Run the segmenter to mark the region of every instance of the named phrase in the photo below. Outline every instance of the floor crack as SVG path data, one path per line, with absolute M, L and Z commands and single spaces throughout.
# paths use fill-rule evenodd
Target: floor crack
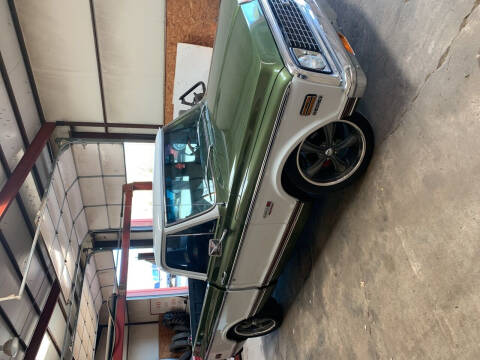
M 480 0 L 475 0 L 471 9 L 464 17 L 455 36 L 454 36 L 445 50 L 440 57 L 437 65 L 436 69 L 427 74 L 423 82 L 419 87 L 417 92 L 403 112 L 401 113 L 399 122 L 394 128 L 382 142 L 382 143 L 388 138 L 396 132 L 403 122 L 402 120 L 411 107 L 416 101 L 422 92 L 424 88 L 431 76 L 439 70 L 444 64 L 450 52 L 452 46 L 460 35 L 462 31 L 467 25 L 473 13 L 480 5 Z

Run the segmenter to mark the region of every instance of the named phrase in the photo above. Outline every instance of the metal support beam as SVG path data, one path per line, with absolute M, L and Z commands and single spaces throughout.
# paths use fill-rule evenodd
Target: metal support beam
M 90 7 L 92 27 L 94 40 L 95 50 L 97 65 L 97 70 L 98 74 L 100 91 L 102 107 L 103 119 L 106 126 L 107 124 L 107 116 L 105 98 L 105 94 L 103 80 L 103 76 L 101 60 L 98 41 L 97 30 L 95 15 L 95 8 L 93 0 L 90 0 Z M 105 127 L 105 130 L 108 134 L 108 127 Z
M 107 241 L 103 240 L 97 240 L 93 242 L 93 249 L 96 250 L 102 249 L 105 250 L 110 250 L 117 249 L 119 248 L 117 240 L 111 240 Z M 153 246 L 153 239 L 140 239 L 138 240 L 131 240 L 130 243 L 130 248 L 152 248 Z
M 110 122 L 106 123 L 94 122 L 90 122 L 68 121 L 57 121 L 56 124 L 58 126 L 70 126 L 93 127 L 100 127 L 104 128 L 109 127 L 119 128 L 140 129 L 151 129 L 156 130 L 162 127 L 162 125 L 143 124 L 131 123 L 114 123 Z
M 26 208 L 19 192 L 16 197 L 17 203 L 19 207 L 20 211 L 25 222 L 32 239 L 34 238 L 35 228 L 33 224 L 28 215 Z M 45 272 L 50 283 L 52 283 L 53 279 L 52 275 L 50 273 L 49 267 L 39 244 L 37 244 L 36 249 L 37 256 L 38 256 L 42 267 Z M 7 178 L 11 178 L 11 173 L 1 145 L 0 143 L 0 164 L 3 168 Z
M 26 70 L 29 81 L 29 84 L 32 91 L 32 94 L 41 123 L 44 124 L 45 122 L 45 118 L 43 110 L 37 88 L 33 73 L 31 64 L 29 60 L 28 53 L 25 43 L 15 4 L 15 0 L 8 0 L 8 4 L 13 23 L 20 48 Z
M 0 70 L 9 99 L 22 140 L 25 150 L 29 147 L 30 143 L 27 134 L 19 108 L 15 96 L 13 88 L 11 84 L 7 69 L 0 50 Z M 45 191 L 42 183 L 40 177 L 37 167 L 34 165 L 32 169 L 32 173 L 35 184 L 40 197 L 42 197 Z
M 42 341 L 46 331 L 52 314 L 58 299 L 60 292 L 60 285 L 57 279 L 53 284 L 46 302 L 41 314 L 32 338 L 28 347 L 25 354 L 24 360 L 35 360 Z
M 132 204 L 133 191 L 138 190 L 152 190 L 152 182 L 139 182 L 137 183 L 125 184 L 123 187 L 123 191 L 125 198 L 122 233 L 122 250 L 120 266 L 120 277 L 116 307 L 115 330 L 115 338 L 113 354 L 113 360 L 122 360 L 123 356 L 124 331 L 125 325 L 126 300 L 128 268 L 128 262 L 130 242 L 130 231 Z
M 110 140 L 125 141 L 148 142 L 154 142 L 156 135 L 154 134 L 147 134 L 125 133 L 109 133 L 87 132 L 79 132 L 71 131 L 71 137 L 75 139 L 86 139 L 86 140 L 90 139 L 112 141 Z
M 32 169 L 35 163 L 53 132 L 55 128 L 55 123 L 44 123 L 29 147 L 27 148 L 25 153 L 0 193 L 0 221 L 2 220 L 7 210 L 17 195 L 26 178 Z
M 122 235 L 122 247 L 120 277 L 117 300 L 115 326 L 115 338 L 113 356 L 113 360 L 122 360 L 123 356 L 124 331 L 125 323 L 126 299 L 127 280 L 128 270 L 128 261 L 130 241 L 130 232 L 131 212 L 133 192 L 133 188 L 129 183 L 128 185 L 124 185 L 123 190 L 125 197 L 125 202 Z

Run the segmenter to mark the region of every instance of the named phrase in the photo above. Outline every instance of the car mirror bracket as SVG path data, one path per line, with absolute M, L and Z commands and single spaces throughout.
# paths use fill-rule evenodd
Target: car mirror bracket
M 226 237 L 228 233 L 228 229 L 225 229 L 222 234 L 220 238 L 221 239 L 210 239 L 209 242 L 209 248 L 208 252 L 210 257 L 219 257 L 222 255 L 223 249 L 223 242 Z

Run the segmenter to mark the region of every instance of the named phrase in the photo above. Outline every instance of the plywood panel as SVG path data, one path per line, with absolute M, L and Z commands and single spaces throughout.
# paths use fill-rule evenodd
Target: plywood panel
M 159 358 L 176 358 L 179 354 L 171 353 L 169 349 L 169 345 L 171 344 L 172 338 L 175 334 L 175 332 L 171 329 L 170 329 L 165 326 L 160 322 L 159 323 Z
M 218 13 L 220 0 L 167 0 L 166 5 L 167 18 L 166 19 L 166 46 L 165 97 L 165 124 L 173 121 L 173 105 L 171 100 L 173 93 L 176 61 L 177 43 L 186 43 L 210 47 L 213 47 L 214 40 L 217 24 Z

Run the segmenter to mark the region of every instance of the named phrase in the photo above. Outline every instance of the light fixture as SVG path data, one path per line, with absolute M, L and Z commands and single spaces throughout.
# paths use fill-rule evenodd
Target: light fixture
M 292 48 L 293 52 L 297 60 L 301 67 L 312 70 L 316 71 L 327 72 L 331 71 L 325 58 L 321 53 L 314 51 L 307 50 L 298 48 Z
M 17 355 L 19 348 L 19 339 L 16 337 L 7 341 L 2 345 L 0 345 L 0 351 L 2 351 L 7 355 L 11 357 L 15 357 Z

